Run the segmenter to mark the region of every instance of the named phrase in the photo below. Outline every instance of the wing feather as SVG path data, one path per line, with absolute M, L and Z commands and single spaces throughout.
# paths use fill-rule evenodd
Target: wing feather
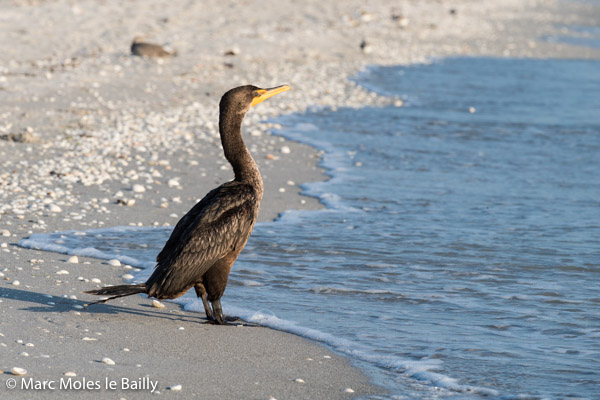
M 181 294 L 195 284 L 214 263 L 232 251 L 243 246 L 250 235 L 255 220 L 258 200 L 257 192 L 251 185 L 233 181 L 220 186 L 209 193 L 198 203 L 178 222 L 166 244 L 157 257 L 157 265 L 152 275 L 146 283 L 149 295 L 160 298 L 167 298 Z

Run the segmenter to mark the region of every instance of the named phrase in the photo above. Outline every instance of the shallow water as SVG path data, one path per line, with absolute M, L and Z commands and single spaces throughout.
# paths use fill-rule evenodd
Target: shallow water
M 235 268 L 223 302 L 226 312 L 318 340 L 351 357 L 396 398 L 476 398 L 484 394 L 496 398 L 600 398 L 600 389 L 600 123 L 600 62 L 587 61 L 460 58 L 409 67 L 376 67 L 363 72 L 356 80 L 370 89 L 404 98 L 405 107 L 349 109 L 313 112 L 281 118 L 283 136 L 312 144 L 326 151 L 323 162 L 332 179 L 305 185 L 305 191 L 327 203 L 328 209 L 315 212 L 288 211 L 277 222 L 258 224 Z M 171 231 L 163 228 L 123 228 L 35 236 L 21 245 L 108 258 L 117 257 L 130 264 L 149 267 Z M 202 311 L 202 305 L 188 292 L 185 308 Z M 135 278 L 142 282 L 151 270 L 147 269 Z

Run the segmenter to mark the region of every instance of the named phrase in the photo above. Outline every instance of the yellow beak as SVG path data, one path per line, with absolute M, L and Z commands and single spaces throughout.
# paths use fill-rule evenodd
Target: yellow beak
M 256 95 L 253 99 L 251 106 L 252 107 L 277 94 L 290 90 L 290 85 L 282 85 L 273 88 L 267 89 L 259 89 L 255 91 Z

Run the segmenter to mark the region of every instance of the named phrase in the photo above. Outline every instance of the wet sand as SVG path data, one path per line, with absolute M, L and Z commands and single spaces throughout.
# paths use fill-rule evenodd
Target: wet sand
M 67 263 L 68 256 L 18 248 L 15 243 L 33 233 L 127 225 L 157 226 L 172 225 L 208 190 L 233 177 L 221 151 L 217 128 L 217 111 L 220 94 L 232 87 L 249 83 L 267 87 L 288 83 L 293 89 L 256 107 L 248 114 L 244 128 L 246 141 L 259 164 L 266 186 L 259 221 L 271 220 L 286 209 L 318 209 L 318 200 L 300 195 L 299 184 L 326 178 L 318 165 L 319 151 L 272 135 L 278 126 L 268 118 L 314 107 L 353 107 L 400 104 L 397 99 L 379 97 L 347 79 L 367 65 L 413 63 L 432 57 L 467 55 L 597 58 L 600 51 L 542 39 L 557 35 L 576 36 L 564 24 L 595 24 L 599 8 L 583 3 L 520 1 L 487 2 L 455 1 L 364 2 L 272 1 L 243 5 L 230 1 L 178 4 L 162 1 L 86 1 L 74 3 L 60 1 L 14 1 L 0 6 L 0 84 L 0 346 L 1 394 L 8 380 L 15 377 L 19 387 L 10 392 L 11 398 L 44 398 L 54 395 L 76 398 L 145 398 L 151 388 L 131 389 L 133 383 L 157 382 L 154 393 L 205 398 L 345 398 L 384 393 L 344 358 L 319 345 L 296 336 L 260 327 L 222 327 L 205 324 L 203 316 L 168 302 L 163 309 L 153 308 L 149 300 L 137 295 L 87 309 L 81 308 L 91 298 L 80 293 L 97 285 L 122 283 L 128 268 L 110 266 L 98 260 L 81 258 L 77 264 Z M 131 56 L 128 49 L 135 36 L 172 47 L 179 55 L 159 60 Z M 21 378 L 10 374 L 13 367 L 27 369 L 26 382 L 54 382 L 55 389 L 21 389 Z M 86 381 L 92 388 L 77 390 Z M 69 389 L 59 388 L 61 377 Z

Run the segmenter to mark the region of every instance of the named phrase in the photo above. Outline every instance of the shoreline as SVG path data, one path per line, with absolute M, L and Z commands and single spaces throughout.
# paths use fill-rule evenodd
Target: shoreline
M 78 264 L 67 263 L 64 255 L 20 248 L 14 244 L 32 233 L 121 226 L 172 226 L 204 193 L 232 176 L 221 152 L 216 125 L 218 99 L 225 90 L 242 83 L 293 84 L 293 90 L 259 106 L 248 115 L 243 128 L 246 141 L 260 166 L 266 186 L 259 221 L 270 221 L 289 208 L 312 210 L 323 207 L 316 198 L 300 196 L 299 184 L 326 179 L 318 163 L 321 151 L 270 132 L 279 126 L 267 119 L 316 107 L 329 108 L 391 105 L 395 100 L 372 94 L 349 79 L 367 65 L 386 65 L 421 62 L 432 56 L 465 55 L 600 58 L 600 51 L 544 41 L 540 38 L 561 31 L 556 25 L 593 22 L 599 7 L 575 3 L 570 14 L 556 12 L 568 8 L 564 3 L 531 1 L 481 5 L 470 2 L 407 2 L 401 9 L 384 0 L 365 6 L 355 0 L 342 5 L 318 3 L 275 5 L 258 8 L 235 6 L 233 2 L 214 4 L 207 10 L 197 5 L 168 8 L 159 0 L 125 5 L 109 0 L 102 8 L 89 1 L 73 6 L 64 1 L 44 2 L 34 6 L 16 0 L 14 7 L 1 5 L 8 21 L 1 30 L 9 39 L 1 46 L 0 67 L 0 135 L 21 135 L 25 142 L 1 141 L 0 231 L 7 231 L 0 253 L 0 307 L 3 321 L 0 325 L 1 393 L 11 368 L 23 367 L 34 380 L 59 380 L 74 371 L 76 380 L 153 379 L 162 395 L 178 395 L 167 387 L 182 384 L 181 394 L 225 398 L 348 398 L 354 396 L 384 395 L 385 389 L 376 386 L 348 359 L 302 337 L 262 327 L 222 328 L 198 323 L 204 319 L 172 302 L 163 309 L 152 308 L 149 300 L 136 296 L 86 310 L 77 307 L 90 300 L 79 294 L 92 286 L 77 278 L 98 279 L 103 284 L 119 284 L 128 268 L 110 266 L 97 259 L 81 257 Z M 128 42 L 142 32 L 152 41 L 169 42 L 181 55 L 163 62 L 129 57 Z M 59 391 L 64 398 L 112 397 L 116 392 L 106 388 L 85 391 Z M 46 398 L 54 390 L 12 390 L 13 398 Z M 145 398 L 149 392 L 122 390 L 118 393 L 128 398 Z M 245 13 L 223 19 L 235 7 Z M 68 12 L 74 22 L 57 24 Z M 27 23 L 32 17 L 41 21 L 37 28 Z M 83 27 L 87 35 L 69 35 Z M 223 55 L 232 48 L 240 51 L 234 56 Z M 134 185 L 143 185 L 144 191 L 133 191 Z M 107 356 L 115 365 L 101 362 Z

